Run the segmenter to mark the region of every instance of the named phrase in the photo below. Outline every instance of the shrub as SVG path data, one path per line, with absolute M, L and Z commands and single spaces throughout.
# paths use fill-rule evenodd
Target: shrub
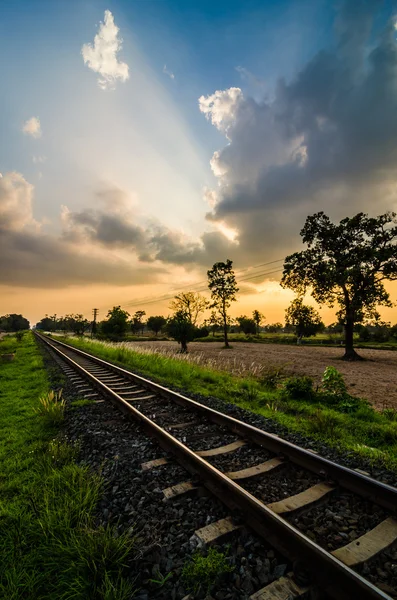
M 285 380 L 283 386 L 283 394 L 289 398 L 293 399 L 308 400 L 312 400 L 315 395 L 313 388 L 313 379 L 308 376 L 303 376 L 301 377 L 291 377 Z
M 62 396 L 62 389 L 57 392 L 51 390 L 46 394 L 39 399 L 39 407 L 34 411 L 38 414 L 44 417 L 52 424 L 58 424 L 63 420 L 65 407 L 66 403 Z
M 196 594 L 200 591 L 204 591 L 208 593 L 210 589 L 221 576 L 233 571 L 233 567 L 229 565 L 228 561 L 224 554 L 211 547 L 208 552 L 207 556 L 203 556 L 199 552 L 193 555 L 191 559 L 184 565 L 182 572 L 182 579 L 186 586 L 187 590 Z
M 347 389 L 342 375 L 335 367 L 329 366 L 325 369 L 322 380 L 322 387 L 326 393 L 334 396 L 343 397 L 347 395 Z

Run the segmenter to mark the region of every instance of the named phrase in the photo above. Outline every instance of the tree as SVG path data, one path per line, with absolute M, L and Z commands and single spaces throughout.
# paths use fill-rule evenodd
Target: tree
M 50 332 L 55 330 L 56 328 L 56 322 L 54 322 L 53 318 L 48 316 L 49 315 L 45 315 L 45 317 L 39 321 L 36 325 L 36 329 L 37 329 Z
M 208 302 L 204 296 L 197 292 L 191 292 L 183 292 L 176 296 L 170 303 L 170 309 L 176 313 L 179 312 L 184 312 L 186 316 L 192 324 L 196 326 L 199 315 L 205 311 L 208 305 Z
M 196 328 L 190 320 L 190 315 L 183 311 L 178 311 L 168 320 L 166 329 L 168 334 L 178 342 L 181 346 L 181 353 L 188 353 L 188 348 L 187 346 L 188 342 L 193 340 L 195 336 Z
M 256 325 L 256 334 L 258 335 L 259 333 L 261 324 L 265 319 L 264 315 L 259 311 L 258 310 L 254 310 L 252 314 L 253 314 L 253 319 Z
M 257 330 L 257 327 L 255 321 L 244 315 L 243 316 L 237 317 L 236 320 L 238 324 L 240 329 L 243 333 L 247 335 L 250 334 L 256 334 Z
M 279 322 L 277 322 L 275 323 L 266 325 L 265 328 L 266 333 L 279 333 L 283 331 L 283 324 Z
M 307 218 L 301 233 L 304 243 L 308 244 L 308 249 L 288 256 L 285 260 L 281 285 L 292 289 L 302 296 L 309 287 L 314 300 L 330 307 L 339 304 L 338 318 L 343 322 L 345 331 L 345 349 L 344 360 L 354 360 L 361 359 L 354 350 L 353 339 L 354 324 L 362 322 L 365 318 L 376 319 L 379 315 L 376 309 L 378 305 L 392 306 L 389 294 L 385 289 L 383 281 L 397 279 L 397 223 L 396 214 L 391 212 L 372 218 L 361 212 L 351 218 L 345 218 L 335 225 L 322 211 Z
M 128 320 L 130 316 L 127 311 L 122 310 L 120 306 L 117 306 L 112 309 L 108 311 L 107 319 L 101 322 L 101 329 L 104 334 L 117 337 L 123 337 L 127 331 L 128 327 Z
M 221 327 L 222 329 L 222 323 L 221 319 L 219 315 L 216 311 L 212 310 L 210 317 L 206 320 L 204 322 L 204 326 L 208 326 L 212 332 L 214 338 L 216 331 L 218 331 Z
M 224 343 L 226 348 L 229 348 L 227 333 L 228 333 L 228 309 L 233 301 L 236 301 L 236 296 L 238 289 L 234 272 L 232 268 L 233 262 L 227 258 L 226 262 L 218 262 L 214 264 L 211 270 L 207 271 L 208 281 L 208 286 L 211 292 L 212 303 L 210 307 L 215 308 L 221 317 L 224 334 Z
M 20 314 L 8 314 L 0 317 L 0 330 L 7 332 L 15 332 L 29 329 L 30 325 L 29 321 Z
M 162 330 L 167 322 L 166 318 L 162 316 L 150 316 L 147 321 L 147 325 L 148 329 L 154 332 L 156 337 L 157 337 L 158 333 Z
M 303 337 L 310 337 L 315 335 L 324 328 L 320 315 L 313 307 L 304 305 L 301 298 L 297 298 L 292 301 L 290 305 L 286 310 L 286 325 L 294 326 L 298 342 L 299 344 Z
M 145 323 L 143 322 L 143 318 L 146 314 L 146 312 L 142 310 L 139 310 L 133 315 L 131 324 L 131 328 L 134 333 L 138 333 L 140 330 L 143 335 L 144 326 L 145 328 Z
M 90 321 L 84 318 L 82 314 L 77 314 L 68 316 L 69 325 L 70 329 L 77 335 L 81 337 L 90 325 Z

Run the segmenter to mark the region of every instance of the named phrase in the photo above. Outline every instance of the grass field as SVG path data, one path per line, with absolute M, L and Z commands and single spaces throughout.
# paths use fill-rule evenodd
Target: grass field
M 15 361 L 0 364 L 0 597 L 9 600 L 71 599 L 124 600 L 131 597 L 133 586 L 124 576 L 125 566 L 133 547 L 133 539 L 125 537 L 115 538 L 112 530 L 95 526 L 95 509 L 101 493 L 101 480 L 74 462 L 78 449 L 65 443 L 58 435 L 63 413 L 59 410 L 47 412 L 39 401 L 49 390 L 49 383 L 42 357 L 30 332 L 18 343 L 15 337 L 7 336 L 0 342 L 0 354 L 16 350 Z
M 262 369 L 259 376 L 242 376 L 190 362 L 188 357 L 162 354 L 141 348 L 135 350 L 124 344 L 113 344 L 67 337 L 66 341 L 100 357 L 128 367 L 152 378 L 161 383 L 178 387 L 186 393 L 192 392 L 215 397 L 238 405 L 251 411 L 273 419 L 283 425 L 287 430 L 299 432 L 312 438 L 324 441 L 334 447 L 366 457 L 376 464 L 380 464 L 397 471 L 397 412 L 393 410 L 378 412 L 365 402 L 350 397 L 344 398 L 330 397 L 323 393 L 309 393 L 305 396 L 298 393 L 286 396 L 285 386 L 277 371 Z

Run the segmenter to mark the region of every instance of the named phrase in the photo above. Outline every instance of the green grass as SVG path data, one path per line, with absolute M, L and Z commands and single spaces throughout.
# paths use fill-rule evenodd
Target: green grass
M 117 537 L 112 528 L 95 527 L 95 510 L 101 494 L 102 484 L 100 478 L 89 473 L 87 469 L 74 464 L 79 447 L 67 444 L 59 438 L 59 416 L 49 420 L 38 399 L 49 394 L 49 383 L 41 355 L 30 333 L 20 342 L 9 336 L 0 342 L 0 354 L 17 349 L 14 362 L 0 364 L 0 597 L 9 600 L 73 599 L 112 600 L 126 600 L 132 597 L 133 587 L 126 575 L 134 543 L 131 536 L 125 535 Z
M 341 403 L 337 405 L 332 401 L 317 396 L 309 400 L 288 398 L 283 394 L 279 383 L 275 383 L 275 389 L 271 389 L 265 372 L 261 379 L 239 377 L 224 371 L 220 371 L 187 362 L 182 358 L 167 356 L 158 353 L 142 352 L 120 346 L 95 341 L 66 338 L 66 342 L 112 362 L 128 367 L 165 385 L 170 384 L 181 389 L 186 393 L 199 393 L 205 396 L 212 396 L 237 405 L 252 412 L 274 420 L 285 427 L 287 431 L 301 433 L 313 439 L 322 441 L 339 450 L 351 452 L 368 459 L 375 465 L 381 465 L 397 471 L 397 423 L 392 415 L 378 413 L 364 401 Z M 273 383 L 273 372 L 270 378 Z

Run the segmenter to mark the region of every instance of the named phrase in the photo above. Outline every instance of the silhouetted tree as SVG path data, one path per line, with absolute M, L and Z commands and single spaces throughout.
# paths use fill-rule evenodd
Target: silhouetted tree
M 119 306 L 117 306 L 107 312 L 107 319 L 101 322 L 101 331 L 106 335 L 118 337 L 124 336 L 128 329 L 128 320 L 130 316 L 128 312 L 124 310 Z
M 258 310 L 254 310 L 253 313 L 253 319 L 256 325 L 256 334 L 258 335 L 260 331 L 261 324 L 265 319 L 264 315 L 259 311 Z
M 142 310 L 140 310 L 135 312 L 132 318 L 131 324 L 131 328 L 134 333 L 138 333 L 140 331 L 143 335 L 143 331 L 145 326 L 143 319 L 146 314 L 146 312 Z
M 13 314 L 8 314 L 0 317 L 0 330 L 7 332 L 15 332 L 29 329 L 30 325 L 29 321 L 20 314 L 11 313 Z
M 233 262 L 227 258 L 226 262 L 216 262 L 213 266 L 207 273 L 208 279 L 208 286 L 211 292 L 212 304 L 209 306 L 216 309 L 220 316 L 223 324 L 224 340 L 225 347 L 229 348 L 228 337 L 228 310 L 232 302 L 236 300 L 236 296 L 238 289 L 234 272 L 232 268 Z
M 162 316 L 152 316 L 148 318 L 147 322 L 147 326 L 149 330 L 154 332 L 156 337 L 157 337 L 158 333 L 163 329 L 167 322 L 166 318 Z
M 355 360 L 360 359 L 354 349 L 353 339 L 354 325 L 361 322 L 366 318 L 375 319 L 379 317 L 377 305 L 392 306 L 389 295 L 384 286 L 384 281 L 397 279 L 397 223 L 396 214 L 389 212 L 374 218 L 363 213 L 341 220 L 339 224 L 334 224 L 322 211 L 307 218 L 301 234 L 304 243 L 308 244 L 308 249 L 292 254 L 285 259 L 283 275 L 281 285 L 292 289 L 302 296 L 309 287 L 316 302 L 332 307 L 339 304 L 338 318 L 343 322 L 345 330 L 345 360 Z
M 199 315 L 205 311 L 209 303 L 204 296 L 197 292 L 189 291 L 191 292 L 184 292 L 177 295 L 170 303 L 170 309 L 176 313 L 182 311 L 193 325 L 197 325 Z
M 188 342 L 194 339 L 196 330 L 195 326 L 191 323 L 189 315 L 183 311 L 178 311 L 168 320 L 166 328 L 167 333 L 181 345 L 181 353 L 188 353 Z
M 318 312 L 311 306 L 304 305 L 302 299 L 298 298 L 292 301 L 290 305 L 286 310 L 286 324 L 294 327 L 298 342 L 298 344 L 303 337 L 310 337 L 315 335 L 325 327 Z
M 246 317 L 248 316 L 243 315 L 243 316 L 238 317 L 237 316 L 236 321 L 238 324 L 240 331 L 247 335 L 250 334 L 255 334 L 257 331 L 257 327 L 255 322 L 253 319 Z

